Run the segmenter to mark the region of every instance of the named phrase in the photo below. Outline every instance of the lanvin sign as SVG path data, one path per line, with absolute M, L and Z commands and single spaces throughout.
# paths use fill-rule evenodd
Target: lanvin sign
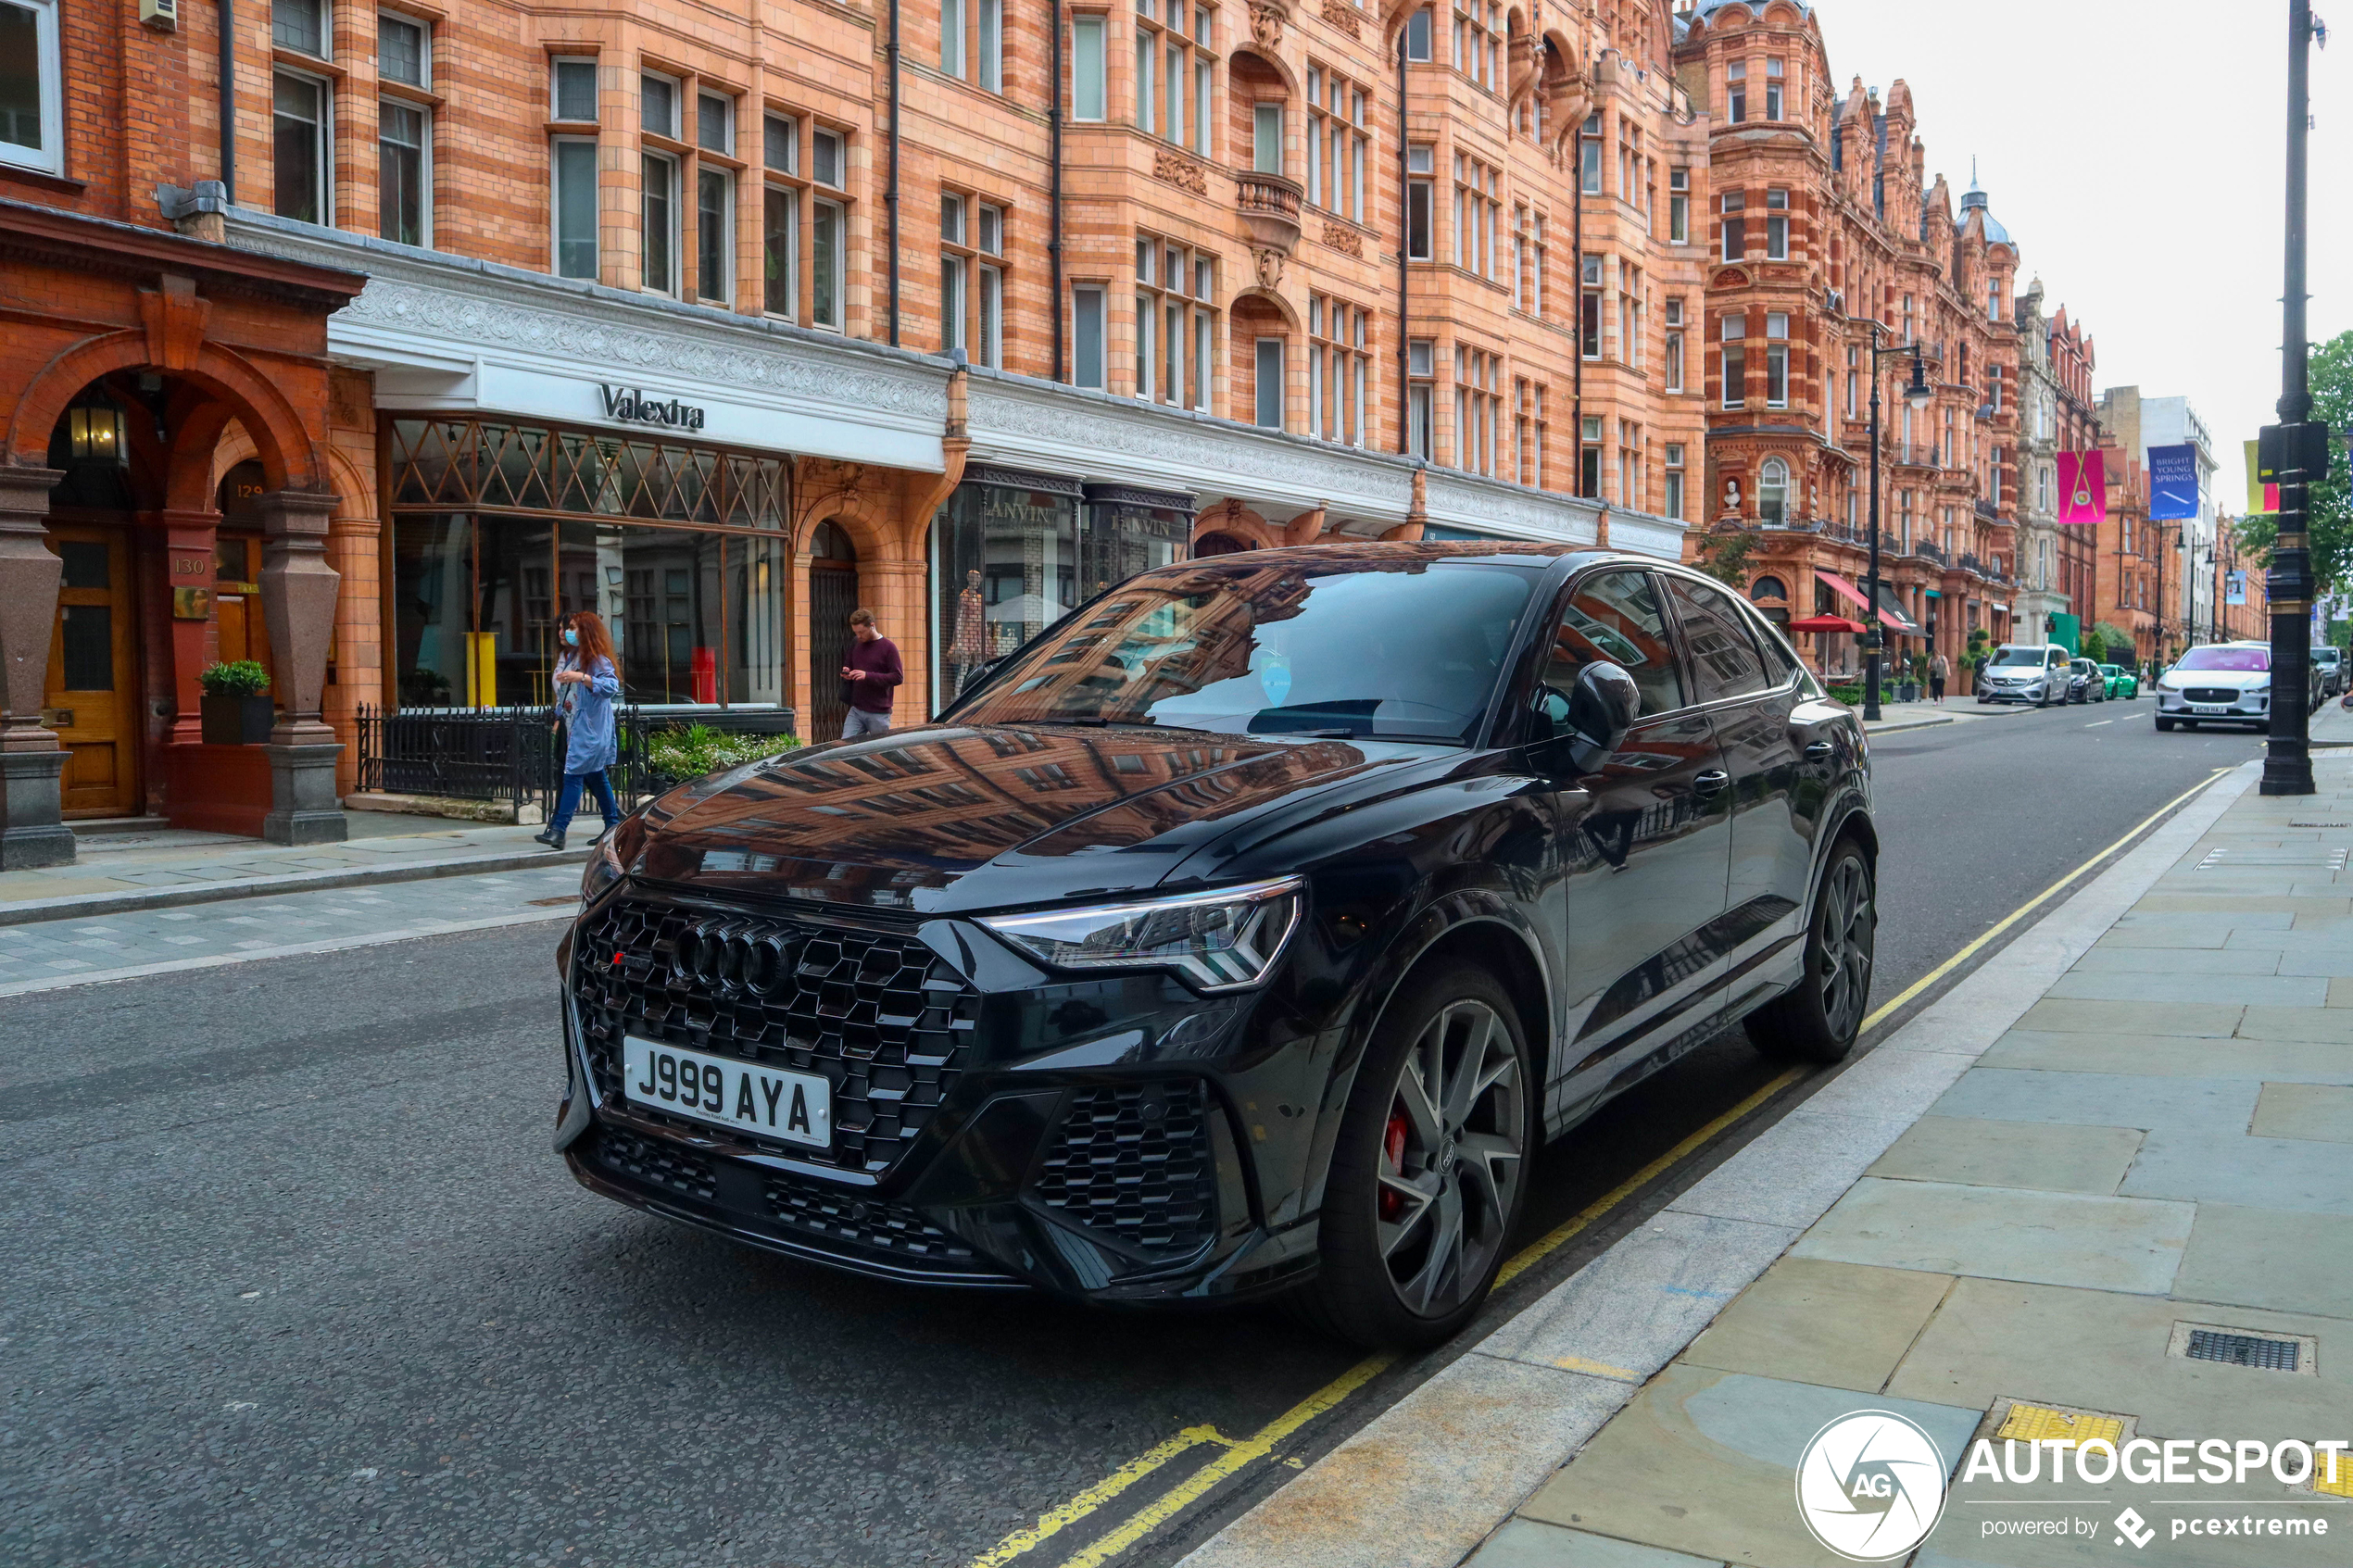
M 661 400 L 648 391 L 600 383 L 603 409 L 607 419 L 692 432 L 704 428 L 706 411 L 701 407 L 684 404 L 676 399 Z

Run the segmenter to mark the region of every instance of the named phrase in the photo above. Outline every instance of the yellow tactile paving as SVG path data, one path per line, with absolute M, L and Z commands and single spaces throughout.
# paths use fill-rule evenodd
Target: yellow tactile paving
M 2113 1445 L 2121 1440 L 2125 1423 L 2111 1417 L 2074 1413 L 2022 1403 L 2013 1403 L 1994 1438 L 1998 1439 L 2036 1440 L 2070 1440 L 2080 1443 L 2104 1439 Z

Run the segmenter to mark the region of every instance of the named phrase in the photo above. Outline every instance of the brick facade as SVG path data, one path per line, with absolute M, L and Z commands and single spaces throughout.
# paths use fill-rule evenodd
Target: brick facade
M 1861 621 L 1863 609 L 1818 572 L 1859 583 L 1868 567 L 1873 344 L 1898 350 L 1881 358 L 1881 571 L 1888 600 L 1949 655 L 1958 655 L 1972 628 L 2007 636 L 2014 583 L 2020 356 L 2010 311 L 2019 249 L 1975 189 L 1956 203 L 1943 176 L 1931 178 L 1909 89 L 1899 79 L 1883 100 L 1856 81 L 1843 97 L 1835 90 L 1818 16 L 1793 0 L 1710 0 L 1691 10 L 1676 55 L 1680 81 L 1710 111 L 1712 203 L 1705 220 L 1713 261 L 1706 302 L 1707 517 L 1716 530 L 1755 533 L 1749 591 L 1763 608 L 1783 621 L 1824 611 Z M 1832 633 L 1815 639 L 1816 659 L 1833 673 L 1859 668 L 1853 637 Z M 1933 395 L 1917 411 L 1903 397 L 1917 343 Z M 1906 637 L 1892 653 L 1926 653 L 1926 637 Z

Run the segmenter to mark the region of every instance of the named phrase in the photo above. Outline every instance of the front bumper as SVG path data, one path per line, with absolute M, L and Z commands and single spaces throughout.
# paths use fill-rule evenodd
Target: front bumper
M 1296 1219 L 1308 1150 L 1305 1083 L 1331 1053 L 1290 1024 L 1279 974 L 1265 992 L 1207 999 L 1157 972 L 1071 983 L 1034 968 L 961 922 L 771 914 L 631 895 L 586 912 L 570 946 L 565 1024 L 569 1091 L 558 1139 L 575 1179 L 598 1194 L 774 1252 L 875 1277 L 964 1288 L 1037 1288 L 1088 1300 L 1138 1302 L 1245 1297 L 1288 1288 L 1313 1268 L 1314 1224 Z M 833 1138 L 824 1149 L 780 1144 L 635 1104 L 623 1095 L 617 1067 L 623 1032 L 826 1076 L 833 1088 Z M 672 963 L 680 929 L 716 922 L 728 931 L 792 943 L 791 982 L 760 997 L 680 978 Z
M 2156 694 L 2158 713 L 2162 716 L 2197 721 L 2259 722 L 2268 722 L 2270 711 L 2270 693 L 2229 692 L 2228 701 L 2192 701 L 2192 694 L 2181 689 L 2158 687 Z M 2219 690 L 2208 695 L 2220 696 Z
M 2048 683 L 2038 681 L 2028 684 L 2019 685 L 1989 682 L 1980 684 L 1979 695 L 1988 700 L 1997 702 L 2042 702 L 2050 698 L 2051 688 Z

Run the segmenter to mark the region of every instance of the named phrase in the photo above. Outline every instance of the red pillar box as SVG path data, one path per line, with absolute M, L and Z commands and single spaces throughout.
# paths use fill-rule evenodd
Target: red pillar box
M 698 704 L 714 704 L 718 701 L 714 649 L 707 646 L 698 646 L 691 649 L 691 676 L 692 700 Z

